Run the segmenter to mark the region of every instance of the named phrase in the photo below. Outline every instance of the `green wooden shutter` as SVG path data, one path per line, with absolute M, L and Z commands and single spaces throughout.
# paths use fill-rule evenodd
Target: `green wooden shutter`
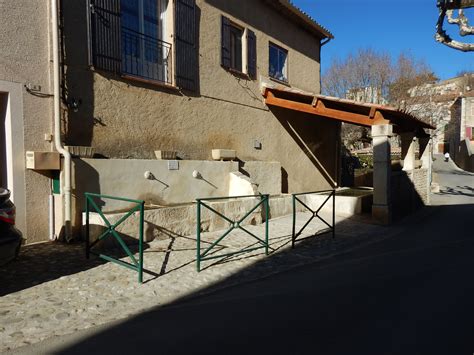
M 176 83 L 178 87 L 188 90 L 197 91 L 198 75 L 198 61 L 197 44 L 196 13 L 196 7 L 195 0 L 176 0 L 175 22 L 176 34 L 176 46 L 175 50 L 176 56 Z
M 257 73 L 257 49 L 256 36 L 254 32 L 250 30 L 247 30 L 247 42 L 248 64 L 248 74 L 250 78 L 255 79 L 256 79 Z
M 230 68 L 231 64 L 231 58 L 230 37 L 230 28 L 231 24 L 229 19 L 223 16 L 222 17 L 221 40 L 221 65 L 225 68 Z

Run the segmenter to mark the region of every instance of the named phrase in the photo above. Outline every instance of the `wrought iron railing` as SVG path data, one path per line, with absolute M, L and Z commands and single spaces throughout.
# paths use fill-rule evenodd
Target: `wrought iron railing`
M 168 84 L 172 84 L 172 46 L 171 44 L 161 40 L 135 31 L 122 26 L 122 73 L 125 74 L 149 80 L 156 81 Z
M 201 271 L 201 261 L 229 257 L 231 256 L 264 248 L 266 256 L 269 252 L 269 195 L 264 195 L 237 196 L 229 197 L 222 197 L 197 199 L 197 272 Z M 202 227 L 201 223 L 201 208 L 203 207 L 220 217 L 229 223 L 230 227 L 207 248 L 201 253 L 201 231 Z M 255 205 L 241 218 L 237 220 L 234 220 L 217 211 L 204 202 L 208 202 L 235 199 L 241 199 L 243 198 L 258 198 L 261 200 Z M 259 245 L 255 247 L 253 246 L 249 247 L 233 252 L 223 254 L 209 255 L 212 249 L 216 247 L 219 243 L 231 233 L 235 229 L 239 229 L 255 239 L 256 239 Z M 265 237 L 262 239 L 242 226 L 243 221 L 255 211 L 259 206 L 263 206 L 265 214 Z
M 336 190 L 335 189 L 331 190 L 319 191 L 300 193 L 292 194 L 293 213 L 292 234 L 292 248 L 294 248 L 296 240 L 313 219 L 317 218 L 323 222 L 329 229 L 332 233 L 332 237 L 335 238 L 335 202 Z M 297 201 L 307 209 L 307 210 L 311 212 L 312 214 L 310 218 L 298 232 L 296 232 L 296 205 Z M 323 196 L 328 193 L 327 197 L 321 205 L 315 210 L 309 207 L 306 203 L 302 201 L 299 197 L 304 195 L 308 195 L 311 194 L 322 194 Z M 326 204 L 332 197 L 332 226 L 324 219 L 318 214 Z
M 143 243 L 144 221 L 144 201 L 140 200 L 135 200 L 91 193 L 85 193 L 86 203 L 86 238 L 85 242 L 87 259 L 89 259 L 91 253 L 103 259 L 117 264 L 138 272 L 138 280 L 141 284 L 143 281 Z M 117 227 L 136 212 L 140 212 L 138 250 L 139 254 L 137 259 L 130 250 L 124 241 L 116 230 Z M 126 214 L 113 224 L 109 221 L 95 201 L 95 199 L 108 199 L 127 202 L 135 204 Z M 92 248 L 99 242 L 107 238 L 108 237 L 113 237 L 129 257 L 131 262 L 129 263 L 101 253 L 96 253 Z M 106 225 L 106 231 L 99 236 L 94 242 L 90 243 L 90 225 L 89 221 L 90 207 L 92 207 L 98 214 Z

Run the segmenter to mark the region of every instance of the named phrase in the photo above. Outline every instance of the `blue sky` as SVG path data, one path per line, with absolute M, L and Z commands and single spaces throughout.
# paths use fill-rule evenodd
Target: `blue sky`
M 467 70 L 474 71 L 474 51 L 466 53 L 449 48 L 439 43 L 434 40 L 435 29 L 438 13 L 435 0 L 293 0 L 294 4 L 308 13 L 319 23 L 330 30 L 336 38 L 322 48 L 322 72 L 326 70 L 330 64 L 332 58 L 338 57 L 343 58 L 349 53 L 361 48 L 370 47 L 374 49 L 388 52 L 396 57 L 402 51 L 410 51 L 416 58 L 425 59 L 439 78 L 446 79 L 453 77 L 461 70 Z M 468 15 L 474 25 L 474 13 L 470 8 Z M 458 31 L 447 31 L 452 35 Z M 474 36 L 471 36 L 470 42 L 474 42 Z M 453 28 L 453 24 L 444 29 Z

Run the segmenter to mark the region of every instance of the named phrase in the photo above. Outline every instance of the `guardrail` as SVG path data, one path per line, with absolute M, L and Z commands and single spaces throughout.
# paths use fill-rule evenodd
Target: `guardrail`
M 317 191 L 300 193 L 292 194 L 293 215 L 292 232 L 292 248 L 294 248 L 296 240 L 313 219 L 317 218 L 329 227 L 332 232 L 333 239 L 335 236 L 335 201 L 336 189 L 331 190 Z M 312 209 L 298 197 L 300 196 L 312 194 L 325 194 L 330 193 L 326 199 L 319 207 L 316 211 Z M 312 215 L 302 228 L 296 233 L 296 203 L 297 201 L 313 214 Z M 332 196 L 332 226 L 318 214 L 321 210 L 331 198 Z
M 171 67 L 172 59 L 172 45 L 169 43 L 154 37 L 147 35 L 122 26 L 122 73 L 130 75 L 140 77 L 145 79 L 157 81 L 168 84 L 172 83 Z
M 264 195 L 252 195 L 227 197 L 205 198 L 197 199 L 197 271 L 201 272 L 201 262 L 207 260 L 222 258 L 231 256 L 264 248 L 267 256 L 269 252 L 269 240 L 268 242 L 269 232 L 268 222 L 269 216 L 269 194 Z M 203 206 L 226 221 L 230 224 L 230 228 L 227 230 L 205 250 L 201 254 L 201 209 Z M 256 247 L 247 248 L 234 252 L 209 256 L 208 253 L 235 229 L 240 229 L 257 240 L 260 245 Z M 260 201 L 246 213 L 243 217 L 236 221 L 229 218 L 223 214 L 217 211 L 204 202 L 206 202 L 239 199 L 243 198 L 260 198 Z M 258 208 L 263 205 L 265 209 L 265 239 L 263 240 L 243 227 L 242 222 Z
M 143 242 L 144 220 L 144 201 L 90 193 L 85 193 L 86 203 L 86 242 L 86 256 L 88 260 L 91 253 L 103 259 L 138 272 L 138 279 L 139 283 L 143 283 Z M 117 232 L 116 228 L 132 215 L 138 211 L 140 212 L 139 235 L 138 245 L 139 249 L 138 261 L 126 244 Z M 126 213 L 126 214 L 113 224 L 109 221 L 102 211 L 97 205 L 93 198 L 117 200 L 137 204 Z M 97 253 L 92 250 L 92 247 L 108 237 L 113 237 L 119 244 L 131 260 L 131 263 L 126 262 L 101 253 Z M 90 244 L 90 221 L 89 223 L 90 205 L 96 211 L 104 222 L 107 228 L 107 230 L 98 237 L 99 238 Z

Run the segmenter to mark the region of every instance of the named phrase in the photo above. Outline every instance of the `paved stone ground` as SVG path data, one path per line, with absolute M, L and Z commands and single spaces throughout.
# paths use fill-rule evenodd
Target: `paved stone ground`
M 337 215 L 336 238 L 332 239 L 331 233 L 313 236 L 325 228 L 322 222 L 314 220 L 300 237 L 295 249 L 291 249 L 291 215 L 270 220 L 271 254 L 266 257 L 263 250 L 242 254 L 221 261 L 203 262 L 203 272 L 196 273 L 196 236 L 181 236 L 170 234 L 168 239 L 154 241 L 148 244 L 144 256 L 146 272 L 144 285 L 137 284 L 137 273 L 112 263 L 107 263 L 93 257 L 89 260 L 85 259 L 83 246 L 79 244 L 68 245 L 56 243 L 47 243 L 23 247 L 19 259 L 0 269 L 0 343 L 0 352 L 30 344 L 55 336 L 59 336 L 115 320 L 122 319 L 152 307 L 182 298 L 205 293 L 232 285 L 260 278 L 325 258 L 386 237 L 397 231 L 369 223 L 363 218 L 348 218 Z M 235 231 L 218 244 L 218 253 L 227 252 L 255 245 L 255 239 L 240 231 Z M 212 243 L 220 234 L 216 232 L 202 234 L 203 245 Z M 307 213 L 298 213 L 297 228 L 301 227 L 311 215 Z M 264 237 L 264 225 L 247 227 L 257 235 Z

